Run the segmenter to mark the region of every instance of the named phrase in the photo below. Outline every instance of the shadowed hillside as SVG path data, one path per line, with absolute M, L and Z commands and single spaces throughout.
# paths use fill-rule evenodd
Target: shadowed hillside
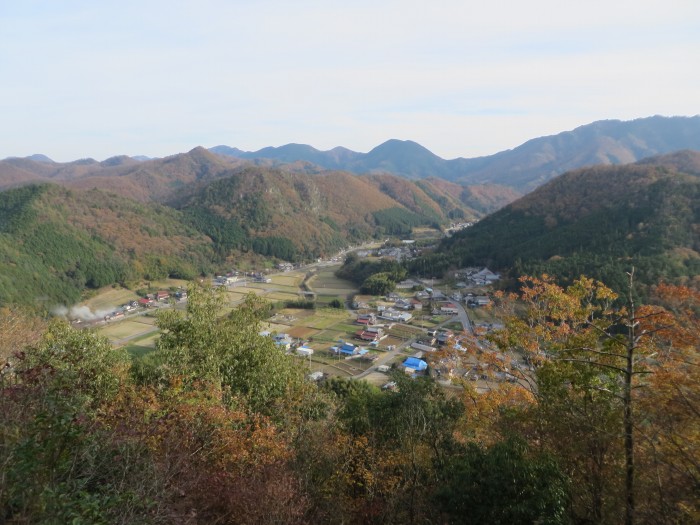
M 550 273 L 567 280 L 583 274 L 599 277 L 611 284 L 624 288 L 625 274 L 634 265 L 640 282 L 653 283 L 660 279 L 681 280 L 694 277 L 700 273 L 700 180 L 697 169 L 691 174 L 680 171 L 675 166 L 695 168 L 700 160 L 700 153 L 683 152 L 626 166 L 601 166 L 574 171 L 563 175 L 442 243 L 438 253 L 430 256 L 428 264 L 441 269 L 485 263 L 501 270 L 511 269 L 514 274 Z

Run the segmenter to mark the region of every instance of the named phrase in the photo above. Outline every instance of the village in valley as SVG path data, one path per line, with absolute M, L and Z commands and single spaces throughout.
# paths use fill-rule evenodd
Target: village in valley
M 382 296 L 362 295 L 355 285 L 335 276 L 346 251 L 336 256 L 306 266 L 284 262 L 265 270 L 232 270 L 213 277 L 207 284 L 224 289 L 229 305 L 222 315 L 231 311 L 250 293 L 263 297 L 275 306 L 260 335 L 274 339 L 276 346 L 286 353 L 297 357 L 308 369 L 308 380 L 318 382 L 334 377 L 365 380 L 384 389 L 395 388 L 391 375 L 398 372 L 413 377 L 430 376 L 446 387 L 457 387 L 465 380 L 472 381 L 477 391 L 486 391 L 505 381 L 514 382 L 525 380 L 529 365 L 516 355 L 505 355 L 493 349 L 485 337 L 489 332 L 502 326 L 492 306 L 493 290 L 501 276 L 484 267 L 465 268 L 454 272 L 442 280 L 413 277 L 397 283 L 395 291 Z M 109 289 L 83 304 L 83 309 L 96 313 L 86 320 L 74 318 L 74 326 L 95 327 L 117 346 L 124 346 L 134 357 L 154 352 L 159 333 L 156 321 L 159 310 L 166 308 L 187 309 L 187 281 L 169 280 L 151 283 L 145 293 L 121 289 Z M 405 259 L 413 257 L 417 252 L 411 242 L 395 246 L 354 249 L 359 257 Z M 121 307 L 108 309 L 105 304 L 120 299 Z

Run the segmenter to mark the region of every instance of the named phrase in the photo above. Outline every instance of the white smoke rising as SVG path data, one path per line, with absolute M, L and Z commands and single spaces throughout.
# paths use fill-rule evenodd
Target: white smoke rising
M 80 306 L 76 305 L 69 308 L 66 306 L 62 305 L 53 308 L 51 312 L 54 316 L 63 317 L 70 319 L 79 319 L 83 321 L 92 321 L 105 318 L 105 316 L 114 312 L 115 308 L 107 309 L 92 310 L 87 306 Z
M 62 306 L 57 306 L 52 309 L 51 312 L 52 315 L 58 317 L 65 317 L 69 314 L 69 309 L 65 306 L 60 305 Z

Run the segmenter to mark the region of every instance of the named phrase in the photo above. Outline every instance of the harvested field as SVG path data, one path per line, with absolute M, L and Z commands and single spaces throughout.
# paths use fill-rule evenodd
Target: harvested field
M 382 338 L 381 344 L 383 347 L 394 346 L 398 346 L 404 342 L 404 341 L 405 340 L 390 336 L 383 339 Z
M 288 273 L 281 275 L 275 275 L 271 277 L 273 284 L 278 285 L 289 287 L 293 287 L 298 288 L 299 284 L 303 281 L 305 275 L 297 273 Z
M 346 296 L 346 295 L 357 291 L 357 287 L 352 282 L 337 278 L 334 274 L 337 267 L 325 268 L 307 282 L 310 289 L 320 295 Z
M 342 322 L 344 318 L 332 317 L 328 317 L 319 315 L 315 315 L 308 319 L 304 319 L 301 324 L 305 325 L 305 326 L 321 330 L 330 328 Z
M 118 288 L 106 287 L 99 290 L 95 296 L 80 304 L 83 306 L 87 306 L 92 310 L 112 310 L 117 307 L 131 301 L 138 300 L 139 297 L 133 291 L 123 288 Z
M 299 294 L 280 291 L 273 291 L 264 296 L 269 300 L 274 301 L 298 301 L 300 298 Z
M 283 333 L 288 333 L 291 325 L 280 324 L 274 323 L 266 323 L 268 324 L 264 324 L 265 328 L 265 330 L 272 332 Z
M 297 326 L 289 329 L 287 332 L 290 336 L 301 339 L 307 339 L 314 336 L 319 333 L 319 331 L 311 328 L 301 326 Z
M 317 369 L 332 377 L 350 377 L 352 374 L 345 369 L 339 368 L 334 365 L 322 365 Z M 316 370 L 316 367 L 313 369 Z
M 399 337 L 405 339 L 409 339 L 415 337 L 424 333 L 423 329 L 406 325 L 400 324 L 396 324 L 386 332 L 393 337 Z

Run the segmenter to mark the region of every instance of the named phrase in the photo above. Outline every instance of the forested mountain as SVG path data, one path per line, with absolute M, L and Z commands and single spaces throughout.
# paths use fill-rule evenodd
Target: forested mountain
M 305 160 L 295 160 L 291 154 L 285 161 L 265 159 L 244 160 L 218 155 L 199 147 L 188 152 L 164 158 L 141 161 L 125 156 L 113 157 L 102 162 L 86 159 L 68 163 L 60 163 L 32 158 L 13 158 L 0 161 L 0 189 L 19 186 L 34 182 L 53 182 L 72 188 L 83 189 L 98 188 L 144 202 L 152 201 L 163 202 L 177 200 L 215 180 L 241 173 L 243 166 L 274 169 L 280 172 L 295 173 L 299 177 L 306 175 L 324 175 L 328 170 L 322 166 Z M 437 178 L 414 181 L 419 187 L 403 178 L 384 173 L 368 176 L 372 186 L 388 193 L 410 209 L 417 211 L 426 205 L 437 214 L 436 220 L 443 221 L 444 216 L 469 219 L 478 218 L 515 199 L 519 194 L 510 188 L 495 186 L 469 188 Z M 426 204 L 436 199 L 440 204 Z M 412 161 L 404 158 L 403 163 L 407 165 Z M 339 150 L 338 157 L 344 156 Z
M 84 159 L 68 163 L 56 163 L 41 154 L 25 158 L 11 158 L 0 161 L 0 189 L 38 181 L 52 181 L 80 188 L 97 187 L 144 201 L 169 199 L 184 187 L 226 176 L 235 168 L 250 164 L 301 173 L 318 174 L 328 170 L 341 170 L 359 174 L 393 174 L 412 179 L 427 179 L 451 181 L 459 185 L 451 190 L 452 195 L 460 194 L 462 203 L 482 213 L 487 213 L 566 171 L 590 165 L 631 163 L 647 157 L 687 149 L 700 150 L 700 117 L 664 117 L 657 116 L 625 122 L 612 120 L 597 122 L 555 135 L 533 139 L 514 149 L 479 158 L 444 160 L 413 141 L 389 140 L 367 153 L 358 153 L 342 147 L 323 152 L 307 145 L 291 144 L 248 152 L 226 146 L 217 146 L 208 151 L 198 147 L 189 152 L 160 159 L 132 158 L 118 155 L 99 163 L 93 159 Z
M 259 253 L 291 260 L 316 257 L 332 253 L 349 244 L 375 236 L 392 235 L 409 235 L 414 226 L 439 226 L 455 218 L 461 218 L 473 214 L 460 201 L 426 182 L 423 188 L 403 178 L 391 175 L 359 177 L 346 172 L 327 172 L 317 175 L 248 166 L 233 171 L 231 175 L 174 198 L 169 203 L 183 212 L 195 226 L 212 238 L 217 249 L 222 253 L 248 247 Z
M 676 280 L 700 274 L 700 169 L 700 153 L 687 151 L 625 166 L 600 166 L 573 171 L 561 176 L 442 243 L 439 252 L 420 264 L 442 269 L 479 264 L 486 264 L 502 270 L 511 269 L 516 273 L 538 274 L 545 272 L 564 278 L 574 278 L 582 274 L 598 277 L 617 288 L 624 287 L 625 273 L 635 266 L 638 280 L 650 284 L 665 279 Z
M 531 190 L 558 175 L 570 170 L 590 165 L 631 163 L 647 157 L 684 149 L 700 149 L 700 117 L 667 117 L 655 116 L 631 121 L 608 120 L 596 122 L 555 135 L 533 139 L 511 150 L 477 158 L 442 159 L 417 143 L 411 141 L 389 140 L 365 154 L 339 148 L 328 151 L 320 151 L 308 145 L 290 144 L 277 148 L 269 147 L 253 152 L 247 152 L 226 146 L 218 146 L 210 149 L 217 154 L 245 159 L 271 159 L 282 162 L 305 161 L 330 169 L 340 169 L 358 173 L 388 172 L 411 178 L 439 177 L 465 185 L 492 184 L 508 186 L 522 193 Z
M 0 192 L 0 305 L 9 303 L 50 306 L 76 302 L 83 290 L 141 278 L 158 279 L 169 275 L 192 278 L 211 268 L 214 258 L 210 240 L 186 223 L 179 212 L 157 204 L 147 205 L 96 190 L 82 192 L 44 183 Z
M 478 216 L 448 192 L 425 180 L 419 185 L 399 176 L 383 175 L 362 177 L 345 172 L 326 172 L 317 174 L 247 165 L 240 168 L 200 148 L 189 153 L 146 163 L 125 159 L 109 161 L 108 175 L 85 175 L 64 181 L 68 168 L 49 165 L 43 177 L 63 184 L 38 183 L 0 191 L 0 303 L 36 304 L 37 297 L 51 304 L 76 301 L 83 289 L 136 279 L 171 276 L 194 277 L 246 252 L 292 261 L 306 260 L 334 253 L 350 244 L 387 235 L 409 235 L 415 226 L 439 227 L 453 220 Z M 128 169 L 121 174 L 112 170 Z

